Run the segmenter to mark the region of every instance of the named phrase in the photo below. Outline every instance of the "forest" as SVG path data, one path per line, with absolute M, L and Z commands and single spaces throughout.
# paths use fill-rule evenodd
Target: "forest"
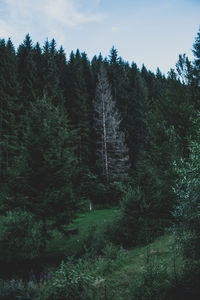
M 199 198 L 200 186 L 200 28 L 192 46 L 195 59 L 191 62 L 185 54 L 179 54 L 175 68 L 164 75 L 159 68 L 155 74 L 143 65 L 140 70 L 133 61 L 131 65 L 118 55 L 117 49 L 113 46 L 108 57 L 96 56 L 89 60 L 86 53 L 72 52 L 67 60 L 63 47 L 57 49 L 55 40 L 45 41 L 43 48 L 38 43 L 34 44 L 29 33 L 16 50 L 11 40 L 0 39 L 0 300 L 20 299 L 24 300 L 117 299 L 145 299 L 149 300 L 200 299 L 200 203 Z

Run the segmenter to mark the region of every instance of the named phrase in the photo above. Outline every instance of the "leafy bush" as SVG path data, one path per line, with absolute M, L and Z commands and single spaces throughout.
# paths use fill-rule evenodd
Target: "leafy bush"
M 41 299 L 34 295 L 38 288 L 33 282 L 26 282 L 26 283 L 21 280 L 13 280 L 15 279 L 9 280 L 4 280 L 0 279 L 0 300 L 17 300 L 15 299 L 22 300 L 39 300 Z
M 186 159 L 180 159 L 178 162 L 174 163 L 174 167 L 177 177 L 176 185 L 173 187 L 177 198 L 177 202 L 173 212 L 174 222 L 173 230 L 177 239 L 179 249 L 185 260 L 185 264 L 187 267 L 183 269 L 182 283 L 179 289 L 185 290 L 187 286 L 189 293 L 187 298 L 195 299 L 199 299 L 200 293 L 198 290 L 198 296 L 192 296 L 192 290 L 197 288 L 192 285 L 197 281 L 199 286 L 200 272 L 200 267 L 199 263 L 200 255 L 200 234 L 199 230 L 200 226 L 200 206 L 199 202 L 200 188 L 200 145 L 199 143 L 200 133 L 199 129 L 200 125 L 200 116 L 199 112 L 197 117 L 193 122 L 193 135 L 189 145 L 189 157 Z
M 200 280 L 200 260 L 195 260 L 187 259 L 183 267 L 181 280 L 182 284 L 182 286 L 195 293 L 198 293 L 199 297 L 198 300 L 200 297 L 200 288 L 199 284 Z
M 95 279 L 90 273 L 87 268 L 87 264 L 80 259 L 76 264 L 71 261 L 64 263 L 63 261 L 60 266 L 56 271 L 52 273 L 52 277 L 46 282 L 46 286 L 45 295 L 40 299 L 47 300 L 69 300 L 74 299 L 72 300 L 90 299 L 94 299 L 94 285 Z
M 42 236 L 42 222 L 36 222 L 31 214 L 25 211 L 17 210 L 15 211 L 11 211 L 7 212 L 6 216 L 2 216 L 0 220 L 0 246 L 1 260 L 11 261 L 16 260 L 20 260 L 31 259 L 38 256 L 41 248 L 44 244 L 44 240 Z
M 97 274 L 103 277 L 110 274 L 115 270 L 117 269 L 125 263 L 127 259 L 127 251 L 122 248 L 120 248 L 116 246 L 111 243 L 107 243 L 105 247 L 102 251 L 102 255 L 100 256 L 99 257 L 94 264 L 95 267 L 97 271 Z
M 194 259 L 200 259 L 200 235 L 199 231 L 200 225 L 200 207 L 199 203 L 200 185 L 200 145 L 196 142 L 192 142 L 190 145 L 190 155 L 188 160 L 180 160 L 180 162 L 175 164 L 175 168 L 177 175 L 177 181 L 174 190 L 177 196 L 177 204 L 173 212 L 173 215 L 175 219 L 174 230 L 182 252 L 186 257 L 190 257 Z
M 84 248 L 84 252 L 89 253 L 95 255 L 100 254 L 106 245 L 105 229 L 104 226 L 99 227 L 96 225 L 92 225 L 89 229 L 87 234 L 83 242 Z
M 19 291 L 22 287 L 23 283 L 20 281 L 11 280 L 7 281 L 0 280 L 0 300 L 12 300 L 16 299 L 16 296 L 19 295 Z
M 107 229 L 106 234 L 111 241 L 116 244 L 120 244 L 126 247 L 130 247 L 136 245 L 138 242 L 139 234 L 141 229 L 144 228 L 143 210 L 144 210 L 142 206 L 143 204 L 142 194 L 139 188 L 138 189 L 134 189 L 130 186 L 125 193 L 121 202 L 121 212 L 120 216 L 113 221 L 113 222 L 108 225 Z
M 171 280 L 168 274 L 167 269 L 164 265 L 156 265 L 150 261 L 151 262 L 147 263 L 145 269 L 139 275 L 133 277 L 132 280 L 129 299 L 133 299 L 133 300 L 137 299 L 144 300 L 160 300 L 169 299 L 169 292 L 171 284 Z

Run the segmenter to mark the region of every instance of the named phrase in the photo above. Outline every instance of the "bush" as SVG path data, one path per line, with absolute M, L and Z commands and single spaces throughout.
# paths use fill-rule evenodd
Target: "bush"
M 199 285 L 200 279 L 200 261 L 195 261 L 192 259 L 185 259 L 183 264 L 181 266 L 179 273 L 173 278 L 172 278 L 170 287 L 167 300 L 168 299 L 173 300 L 181 299 L 188 300 L 199 300 L 200 298 L 200 289 Z
M 27 259 L 32 259 L 36 257 L 40 254 L 40 250 L 44 244 L 44 240 L 42 236 L 42 222 L 36 222 L 31 214 L 25 211 L 17 210 L 15 211 L 11 211 L 7 212 L 6 216 L 2 216 L 0 220 L 0 246 L 1 260 L 9 262 L 15 260 L 19 261 Z
M 197 234 L 190 231 L 181 230 L 176 228 L 175 232 L 176 234 L 176 240 L 178 244 L 178 248 L 180 253 L 186 258 L 191 258 L 195 260 L 196 260 L 200 259 L 200 251 L 199 253 L 200 245 L 200 235 L 197 235 Z
M 46 285 L 44 284 L 46 286 L 45 295 L 42 296 L 41 300 L 71 300 L 94 299 L 94 293 L 95 291 L 94 286 L 95 278 L 89 274 L 90 272 L 87 267 L 87 263 L 80 259 L 76 264 L 71 261 L 64 263 L 63 261 L 60 266 L 56 271 L 52 273 L 52 278 L 47 280 Z
M 186 287 L 187 289 L 188 299 L 200 299 L 200 292 L 197 288 L 200 278 L 200 266 L 199 262 L 200 256 L 200 235 L 199 231 L 200 225 L 200 207 L 199 203 L 200 185 L 200 145 L 199 143 L 200 133 L 199 129 L 200 125 L 200 114 L 198 113 L 197 117 L 193 122 L 193 135 L 191 140 L 189 143 L 189 157 L 180 160 L 174 163 L 174 167 L 177 177 L 176 183 L 174 186 L 174 191 L 177 198 L 177 202 L 173 212 L 174 222 L 173 231 L 177 239 L 180 252 L 183 256 L 185 261 L 185 266 L 179 289 L 186 292 Z M 196 281 L 196 286 L 193 285 Z M 196 292 L 199 295 L 195 295 Z
M 11 280 L 7 281 L 0 280 L 0 300 L 12 300 L 16 299 L 16 296 L 19 295 L 19 291 L 22 287 L 22 282 L 20 281 Z
M 129 247 L 133 246 L 137 244 L 140 231 L 144 226 L 142 207 L 141 208 L 142 200 L 142 195 L 139 189 L 134 190 L 132 187 L 129 187 L 127 191 L 124 194 L 123 198 L 121 202 L 121 212 L 120 216 L 107 226 L 106 234 L 111 241 L 116 244 L 120 244 L 125 247 Z
M 0 279 L 0 300 L 17 300 L 15 299 L 22 300 L 40 300 L 39 298 L 34 296 L 35 292 L 35 289 L 37 292 L 37 287 L 33 282 L 29 282 L 25 283 L 21 280 L 13 280 L 15 279 L 9 280 L 5 280 Z
M 127 260 L 127 251 L 122 248 L 120 248 L 116 246 L 111 243 L 107 243 L 105 247 L 102 251 L 102 255 L 101 256 L 100 255 L 98 261 L 97 259 L 94 265 L 95 265 L 98 275 L 101 275 L 99 276 L 104 277 L 111 274 L 114 270 L 118 269 L 120 266 L 124 265 Z
M 177 236 L 179 244 L 183 254 L 187 257 L 190 257 L 194 259 L 200 259 L 200 236 L 199 232 L 200 224 L 200 207 L 199 203 L 200 183 L 200 147 L 199 142 L 192 142 L 190 146 L 190 155 L 187 161 L 182 159 L 174 165 L 177 175 L 176 187 L 175 185 L 174 190 L 177 197 L 177 204 L 173 212 L 174 220 L 174 232 Z
M 158 266 L 154 264 L 150 261 L 146 266 L 144 270 L 141 274 L 138 275 L 133 277 L 130 290 L 130 294 L 129 299 L 133 299 L 133 300 L 137 299 L 144 300 L 158 300 L 171 299 L 173 298 L 169 298 L 169 292 L 171 285 L 171 280 L 167 272 L 167 268 L 163 265 Z
M 103 226 L 99 227 L 95 225 L 92 225 L 89 229 L 87 234 L 83 242 L 84 247 L 84 251 L 93 255 L 97 255 L 101 253 L 104 248 L 106 244 L 105 229 Z
M 192 293 L 197 295 L 198 293 L 198 299 L 200 299 L 200 285 L 199 287 L 200 279 L 200 260 L 197 260 L 195 261 L 191 259 L 187 259 L 183 267 L 181 281 L 183 289 L 187 289 L 188 293 L 192 294 Z M 192 299 L 194 298 L 189 298 Z

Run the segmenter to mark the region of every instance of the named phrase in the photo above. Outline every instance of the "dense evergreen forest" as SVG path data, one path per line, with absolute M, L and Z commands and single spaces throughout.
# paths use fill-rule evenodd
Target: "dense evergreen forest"
M 103 229 L 107 241 L 115 247 L 130 249 L 137 245 L 146 245 L 165 232 L 167 228 L 174 232 L 185 259 L 191 259 L 195 266 L 194 278 L 200 278 L 200 238 L 199 234 L 200 218 L 199 194 L 200 190 L 200 145 L 199 141 L 200 115 L 200 30 L 192 46 L 195 59 L 192 63 L 185 54 L 179 56 L 176 66 L 165 75 L 158 68 L 156 74 L 148 70 L 143 65 L 140 70 L 135 63 L 130 64 L 118 56 L 118 51 L 113 46 L 108 57 L 96 56 L 90 61 L 85 53 L 78 50 L 67 59 L 63 48 L 57 49 L 55 40 L 45 42 L 43 47 L 33 43 L 29 34 L 16 51 L 11 40 L 0 39 L 0 232 L 0 259 L 2 268 L 7 268 L 8 272 L 1 271 L 2 282 L 25 275 L 39 259 L 40 265 L 54 230 L 67 236 L 71 234 L 68 225 L 73 223 L 79 213 L 92 209 L 119 208 L 119 215 Z M 73 294 L 73 288 L 67 287 L 71 294 L 67 296 L 61 293 L 37 297 L 25 296 L 18 299 L 109 299 L 104 290 L 104 298 L 95 298 L 86 293 L 85 287 L 78 286 L 79 294 Z M 126 299 L 166 299 L 153 297 L 138 297 Z M 20 275 L 16 270 L 22 265 L 27 266 Z M 17 299 L 11 296 L 0 295 L 0 299 Z M 97 247 L 96 254 L 102 253 L 101 247 Z M 85 286 L 90 281 L 83 278 Z M 74 259 L 80 258 L 83 253 L 79 254 Z M 58 281 L 62 281 L 56 272 Z M 89 245 L 84 252 L 89 252 Z

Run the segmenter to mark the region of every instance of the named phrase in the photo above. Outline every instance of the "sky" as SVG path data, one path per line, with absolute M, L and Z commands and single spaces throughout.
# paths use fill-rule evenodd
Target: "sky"
M 193 60 L 192 49 L 200 24 L 200 0 L 0 0 L 0 38 L 8 39 L 10 37 L 16 48 L 22 43 L 27 33 L 29 33 L 34 44 L 38 41 L 42 47 L 45 41 L 55 38 L 58 48 L 62 45 L 66 53 L 68 58 L 71 51 L 76 51 L 77 47 L 82 52 L 86 52 L 90 60 L 95 55 L 101 53 L 103 57 L 108 56 L 113 45 L 118 51 L 118 55 L 130 63 L 135 62 L 140 69 L 143 63 L 150 71 L 156 72 L 157 66 L 165 75 L 172 68 L 174 68 L 180 54 L 186 53 L 191 60 Z

